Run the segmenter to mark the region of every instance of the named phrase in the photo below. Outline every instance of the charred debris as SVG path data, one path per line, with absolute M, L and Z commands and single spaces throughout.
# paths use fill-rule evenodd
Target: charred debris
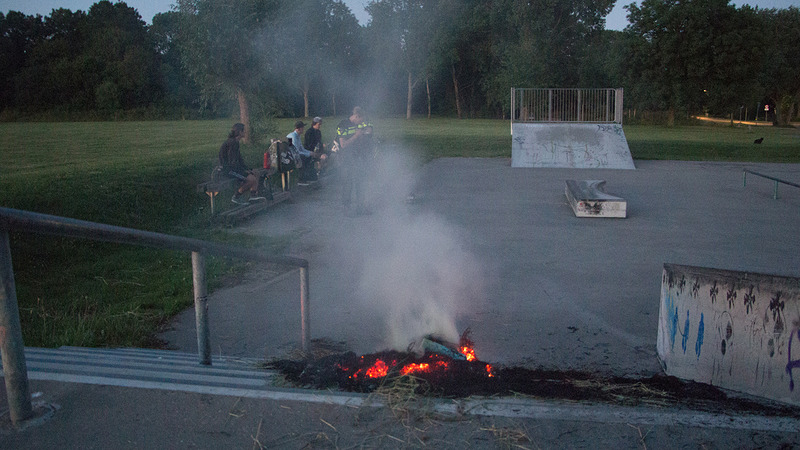
M 681 380 L 673 376 L 655 375 L 647 378 L 609 377 L 589 372 L 572 370 L 565 371 L 496 366 L 479 360 L 475 356 L 467 329 L 456 346 L 434 336 L 428 336 L 419 343 L 413 343 L 406 352 L 386 351 L 359 356 L 350 351 L 328 351 L 310 358 L 281 359 L 268 362 L 265 367 L 280 372 L 286 380 L 297 387 L 315 389 L 336 389 L 349 392 L 371 393 L 398 381 L 412 379 L 416 384 L 416 395 L 446 398 L 463 398 L 471 396 L 488 396 L 499 397 L 526 396 L 541 399 L 599 402 L 630 406 L 646 405 L 667 406 L 681 406 L 703 410 L 747 412 L 780 416 L 796 416 L 800 409 L 755 398 L 736 395 L 707 384 Z

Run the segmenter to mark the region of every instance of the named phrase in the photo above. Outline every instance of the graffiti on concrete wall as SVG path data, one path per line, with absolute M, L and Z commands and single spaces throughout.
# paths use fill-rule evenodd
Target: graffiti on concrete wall
M 621 125 L 575 124 L 513 123 L 512 128 L 512 167 L 548 167 L 634 169 L 632 157 Z
M 731 271 L 665 264 L 662 281 L 661 312 L 659 318 L 658 354 L 668 374 L 793 403 L 800 404 L 800 390 L 794 391 L 794 370 L 800 369 L 800 279 Z
M 789 335 L 788 354 L 788 362 L 786 366 L 786 372 L 788 373 L 790 381 L 790 390 L 794 391 L 793 369 L 800 369 L 800 354 L 795 354 L 793 357 L 792 350 L 793 341 L 795 341 L 795 337 L 800 345 L 800 329 L 795 328 Z M 797 353 L 800 353 L 800 348 L 798 348 Z

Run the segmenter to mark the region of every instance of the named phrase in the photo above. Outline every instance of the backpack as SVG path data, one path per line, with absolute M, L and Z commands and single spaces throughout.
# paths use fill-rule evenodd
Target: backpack
M 284 173 L 302 167 L 302 162 L 296 150 L 286 142 L 279 140 L 273 139 L 269 150 L 271 155 L 275 155 L 277 162 L 277 167 L 279 172 Z

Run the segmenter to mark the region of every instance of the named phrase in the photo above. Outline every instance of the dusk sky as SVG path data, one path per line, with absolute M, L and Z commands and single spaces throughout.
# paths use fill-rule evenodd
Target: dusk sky
M 12 9 L 27 14 L 40 14 L 47 17 L 53 9 L 66 8 L 73 11 L 80 10 L 86 11 L 98 0 L 0 0 L 0 11 L 6 13 Z M 136 9 L 147 23 L 151 23 L 153 16 L 161 12 L 169 11 L 175 0 L 126 0 L 125 4 Z M 633 2 L 629 0 L 619 0 L 607 18 L 607 29 L 621 30 L 627 25 L 626 12 L 622 7 Z M 736 1 L 730 2 L 736 5 L 748 4 L 762 8 L 787 8 L 791 6 L 800 6 L 800 0 L 753 0 L 749 1 Z M 348 5 L 359 21 L 364 25 L 370 18 L 363 8 L 370 0 L 345 0 L 344 3 Z

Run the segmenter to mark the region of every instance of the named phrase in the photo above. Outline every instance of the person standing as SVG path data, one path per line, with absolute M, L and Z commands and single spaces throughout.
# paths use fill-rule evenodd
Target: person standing
M 237 123 L 233 125 L 226 141 L 221 145 L 218 156 L 219 163 L 222 167 L 222 174 L 227 177 L 236 178 L 239 182 L 239 186 L 232 198 L 232 202 L 238 204 L 248 204 L 248 201 L 252 201 L 265 200 L 265 197 L 257 196 L 258 184 L 258 180 L 254 172 L 248 168 L 244 161 L 240 152 L 240 141 L 244 135 L 244 124 Z M 247 202 L 243 198 L 243 192 L 250 190 L 250 196 Z
M 371 148 L 371 140 L 372 126 L 365 121 L 366 117 L 360 107 L 356 106 L 350 116 L 340 122 L 337 128 L 337 139 L 340 150 L 344 168 L 344 175 L 342 197 L 342 202 L 346 215 L 353 207 L 356 214 L 363 214 L 367 212 L 364 196 L 365 182 L 369 165 L 369 160 Z

